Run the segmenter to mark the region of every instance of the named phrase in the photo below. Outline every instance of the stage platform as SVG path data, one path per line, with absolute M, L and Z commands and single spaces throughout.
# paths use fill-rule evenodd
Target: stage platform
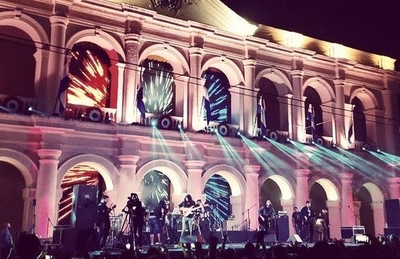
M 195 250 L 195 243 L 201 241 L 201 246 L 204 253 L 208 253 L 209 247 L 209 241 L 211 236 L 218 238 L 218 250 L 220 250 L 222 245 L 223 236 L 227 234 L 227 241 L 225 246 L 225 250 L 232 249 L 237 253 L 240 259 L 244 253 L 245 245 L 249 242 L 256 246 L 257 242 L 257 235 L 260 233 L 256 231 L 210 231 L 208 234 L 208 238 L 198 239 L 197 236 L 186 236 L 182 238 L 179 235 L 178 240 L 170 240 L 161 245 L 150 246 L 147 237 L 144 238 L 144 242 L 141 251 L 136 250 L 135 255 L 138 258 L 148 258 L 147 254 L 150 248 L 153 247 L 161 250 L 168 251 L 169 258 L 184 258 L 184 251 L 187 251 L 186 245 L 190 244 L 193 254 Z M 66 249 L 61 245 L 52 248 L 49 252 L 49 258 L 54 259 L 63 258 L 61 259 L 70 258 L 98 258 L 123 258 L 122 255 L 130 252 L 123 243 L 120 242 L 110 245 L 104 250 L 86 251 L 73 251 L 70 249 Z M 286 247 L 303 246 L 310 248 L 314 247 L 314 243 L 310 243 L 300 242 L 296 243 L 286 240 L 283 242 L 277 241 L 276 236 L 271 238 L 271 235 L 264 235 L 263 239 L 267 250 L 274 246 L 279 245 Z M 360 244 L 346 242 L 344 243 L 347 248 L 359 246 Z M 261 253 L 262 249 L 260 247 L 257 253 Z

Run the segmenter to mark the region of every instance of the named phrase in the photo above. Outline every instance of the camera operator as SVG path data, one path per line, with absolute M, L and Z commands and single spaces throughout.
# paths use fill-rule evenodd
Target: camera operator
M 135 193 L 131 193 L 130 197 L 128 197 L 128 199 L 127 204 L 123 210 L 123 212 L 127 213 L 129 217 L 130 230 L 131 230 L 130 242 L 132 245 L 136 245 L 140 251 L 142 248 L 142 238 L 144 222 L 144 209 L 140 200 L 139 199 L 138 195 Z M 135 244 L 132 243 L 135 242 Z

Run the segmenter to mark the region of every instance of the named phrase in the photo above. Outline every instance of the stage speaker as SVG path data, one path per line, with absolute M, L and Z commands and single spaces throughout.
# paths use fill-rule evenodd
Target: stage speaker
M 384 204 L 385 204 L 386 215 L 386 219 L 387 225 L 389 228 L 394 227 L 400 227 L 400 199 L 391 199 L 389 200 L 385 200 Z
M 68 228 L 70 229 L 65 229 L 63 232 L 62 242 L 63 248 L 69 251 L 78 252 L 84 252 L 93 251 L 96 249 L 97 241 L 97 233 L 95 229 L 84 229 Z
M 97 186 L 87 185 L 74 185 L 73 187 L 72 204 L 71 227 L 78 229 L 93 229 L 96 217 L 97 211 Z
M 384 228 L 384 236 L 394 235 L 400 237 L 400 227 L 391 227 L 387 228 Z
M 293 244 L 298 243 L 302 243 L 302 241 L 301 237 L 297 234 L 294 234 L 290 236 L 286 241 L 287 242 L 292 242 Z
M 195 235 L 189 235 L 185 236 L 181 236 L 180 239 L 180 241 L 178 242 L 183 243 L 196 243 L 197 241 L 197 236 Z
M 272 234 L 265 234 L 264 237 L 264 242 L 265 244 L 269 244 L 276 243 L 277 241 L 276 234 L 274 233 Z
M 284 243 L 289 237 L 289 220 L 288 216 L 282 216 L 277 219 L 277 234 L 278 242 Z

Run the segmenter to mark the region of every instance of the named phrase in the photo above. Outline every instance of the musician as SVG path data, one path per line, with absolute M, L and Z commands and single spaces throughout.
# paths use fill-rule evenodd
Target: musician
M 178 206 L 180 210 L 183 215 L 182 222 L 182 229 L 181 236 L 184 236 L 186 229 L 186 224 L 188 224 L 189 232 L 191 236 L 192 234 L 194 215 L 193 210 L 195 203 L 193 200 L 191 195 L 189 194 L 187 194 L 184 199 Z
M 301 212 L 300 210 L 303 220 L 303 236 L 301 236 L 302 239 L 308 242 L 313 242 L 314 228 L 315 214 L 313 210 L 311 208 L 311 202 L 307 200 L 305 206 L 302 207 Z
M 153 212 L 150 212 L 149 222 L 150 228 L 150 241 L 151 245 L 154 245 L 154 240 L 156 234 L 158 243 L 161 244 L 161 233 L 164 227 L 165 223 L 165 217 L 167 213 L 166 208 L 166 202 L 163 200 L 161 200 L 154 209 Z
M 274 224 L 276 216 L 276 212 L 272 205 L 271 201 L 270 200 L 266 200 L 265 204 L 259 208 L 258 212 L 259 216 L 259 222 L 261 226 L 261 230 L 262 230 L 266 233 L 271 232 L 275 230 L 275 228 Z
M 295 233 L 299 235 L 300 236 L 302 236 L 301 231 L 302 233 L 303 223 L 303 219 L 301 213 L 298 209 L 299 208 L 295 206 L 292 215 L 292 225 L 295 231 Z
M 109 196 L 105 195 L 103 195 L 97 207 L 97 211 L 96 226 L 98 234 L 98 239 L 99 241 L 98 246 L 101 250 L 105 248 L 106 241 L 110 231 L 110 221 L 109 214 L 111 210 L 107 205 L 107 204 L 109 200 Z

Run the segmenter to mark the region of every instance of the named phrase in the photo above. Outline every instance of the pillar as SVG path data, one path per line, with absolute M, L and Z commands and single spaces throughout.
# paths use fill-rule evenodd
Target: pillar
M 125 38 L 126 60 L 127 63 L 125 71 L 125 79 L 124 92 L 123 94 L 124 98 L 123 102 L 122 119 L 122 123 L 130 123 L 138 121 L 138 112 L 136 106 L 137 85 L 139 82 L 139 76 L 137 76 L 141 70 L 138 63 L 139 62 L 138 58 L 139 44 L 139 35 L 134 33 L 128 33 Z
M 191 47 L 189 50 L 190 75 L 189 83 L 188 100 L 188 111 L 189 111 L 187 120 L 190 122 L 187 130 L 190 131 L 194 130 L 195 131 L 202 129 L 204 125 L 202 113 L 201 114 L 202 109 L 201 104 L 202 104 L 203 88 L 203 83 L 201 79 L 201 64 L 203 53 L 203 49 L 198 47 Z
M 290 138 L 300 142 L 305 142 L 305 131 L 304 104 L 302 94 L 302 89 L 304 72 L 301 70 L 292 70 L 291 74 L 293 86 L 293 99 L 291 100 L 292 106 L 291 105 L 292 121 L 292 128 L 288 131 L 292 133 L 291 134 Z
M 395 91 L 387 90 L 382 90 L 382 94 L 384 106 L 384 113 L 383 117 L 386 118 L 384 123 L 376 126 L 379 127 L 378 132 L 381 131 L 381 127 L 385 128 L 384 130 L 385 134 L 380 136 L 377 140 L 379 145 L 383 147 L 388 152 L 394 154 L 396 153 L 396 143 L 394 139 L 398 138 L 398 127 L 395 126 L 391 118 L 395 118 L 400 115 L 393 111 L 399 111 L 398 102 L 398 94 L 395 93 Z
M 39 161 L 39 166 L 36 195 L 36 208 L 35 212 L 36 222 L 36 228 L 35 228 L 37 235 L 41 238 L 46 238 L 52 235 L 52 230 L 53 228 L 50 222 L 55 222 L 58 211 L 58 202 L 56 199 L 57 173 L 59 158 L 61 154 L 61 150 L 49 149 L 38 149 Z
M 341 239 L 341 228 L 342 226 L 340 214 L 340 202 L 338 201 L 332 201 L 328 200 L 327 202 L 326 200 L 326 205 L 328 212 L 329 221 L 330 227 L 330 237 L 333 238 Z
M 118 69 L 118 76 L 117 95 L 117 104 L 116 106 L 117 110 L 116 115 L 115 122 L 119 123 L 122 122 L 122 111 L 124 110 L 123 106 L 124 96 L 123 98 L 124 88 L 124 77 L 125 69 L 126 65 L 122 63 L 117 63 L 116 65 Z
M 137 163 L 139 159 L 139 156 L 133 155 L 118 155 L 119 167 L 119 176 L 118 193 L 116 197 L 115 203 L 117 206 L 116 211 L 120 211 L 125 207 L 129 197 L 131 193 L 135 191 L 133 183 L 136 183 L 136 175 Z
M 354 210 L 353 191 L 352 185 L 353 173 L 345 172 L 343 172 L 339 174 L 339 176 L 341 184 L 341 193 L 342 207 L 342 211 L 341 216 L 342 226 L 354 226 L 355 224 Z
M 344 89 L 345 87 L 344 80 L 335 80 L 334 83 L 335 84 L 336 98 L 335 113 L 334 111 L 335 116 L 334 143 L 339 146 L 343 148 L 347 148 L 348 146 L 346 129 L 345 125 L 345 118 L 348 119 L 345 115 L 345 100 Z
M 245 165 L 244 168 L 246 181 L 245 201 L 243 211 L 245 212 L 243 216 L 244 216 L 244 220 L 247 219 L 248 226 L 247 229 L 255 230 L 258 226 L 258 220 L 257 222 L 258 217 L 259 201 L 259 188 L 258 183 L 259 171 L 261 167 L 258 165 Z
M 400 197 L 400 177 L 391 177 L 387 179 L 389 187 L 389 198 L 392 199 L 399 199 Z
M 54 103 L 56 99 L 58 91 L 59 84 L 62 76 L 65 61 L 66 57 L 66 53 L 63 51 L 59 51 L 65 49 L 65 43 L 67 26 L 69 22 L 69 18 L 59 15 L 54 15 L 50 17 L 51 35 L 50 33 L 49 56 L 49 60 L 47 70 L 47 78 L 46 91 L 41 92 L 40 95 L 41 97 L 38 103 L 38 110 L 44 113 L 51 114 L 53 113 Z
M 241 117 L 239 125 L 239 129 L 247 136 L 253 136 L 254 127 L 254 123 L 256 116 L 256 104 L 257 102 L 253 96 L 245 93 L 244 91 L 248 92 L 248 91 L 252 92 L 254 91 L 254 95 L 258 94 L 253 90 L 255 89 L 255 66 L 256 62 L 252 59 L 243 60 L 244 70 L 244 89 L 240 92 L 243 99 L 243 105 L 240 105 L 241 109 Z
M 198 160 L 189 160 L 183 162 L 186 168 L 188 176 L 187 185 L 187 193 L 191 195 L 194 201 L 195 200 L 200 199 L 202 198 L 202 194 L 204 187 L 202 180 L 203 167 L 205 163 L 204 161 Z
M 296 206 L 300 209 L 304 206 L 306 202 L 309 198 L 308 181 L 309 169 L 297 169 L 295 170 L 296 184 L 296 196 L 295 198 L 296 202 L 295 206 Z
M 374 236 L 381 235 L 385 234 L 384 233 L 385 222 L 384 205 L 382 201 L 375 201 L 371 203 L 371 208 L 373 213 L 373 217 L 375 230 Z
M 34 224 L 35 224 L 33 215 L 35 215 L 36 197 L 36 189 L 30 188 L 24 188 L 23 191 L 22 195 L 23 201 L 23 208 L 24 214 L 23 212 L 22 226 L 22 230 L 33 230 Z

